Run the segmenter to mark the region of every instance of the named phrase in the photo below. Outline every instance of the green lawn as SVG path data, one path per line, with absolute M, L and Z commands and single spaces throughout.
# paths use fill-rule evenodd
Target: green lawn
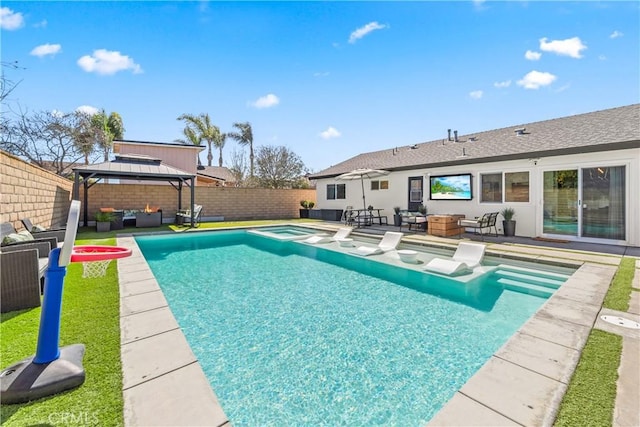
M 0 415 L 4 426 L 45 425 L 88 425 L 115 426 L 123 424 L 122 377 L 120 355 L 119 296 L 116 264 L 112 262 L 105 277 L 93 279 L 82 279 L 82 264 L 73 263 L 68 266 L 64 285 L 60 337 L 60 346 L 81 343 L 86 347 L 83 364 L 86 372 L 86 382 L 77 389 L 23 404 L 11 405 L 2 405 Z M 3 369 L 12 364 L 35 354 L 41 308 L 20 311 L 2 314 L 0 326 L 0 363 Z M 78 240 L 75 244 L 94 244 L 115 245 L 115 239 L 102 240 Z
M 620 361 L 620 356 L 622 348 L 622 337 L 617 335 L 594 329 L 591 333 L 581 355 L 581 358 L 563 400 L 555 423 L 555 427 L 572 427 L 576 426 L 587 427 L 591 426 L 596 427 L 611 426 L 615 401 L 618 375 L 617 371 Z
M 583 350 L 581 358 L 564 397 L 554 426 L 564 427 L 577 426 L 612 426 L 613 413 L 615 402 L 619 366 L 622 349 L 622 336 L 593 329 Z M 621 260 L 620 265 L 613 279 L 603 303 L 603 307 L 620 311 L 628 310 L 633 278 L 635 271 L 635 258 L 626 257 Z

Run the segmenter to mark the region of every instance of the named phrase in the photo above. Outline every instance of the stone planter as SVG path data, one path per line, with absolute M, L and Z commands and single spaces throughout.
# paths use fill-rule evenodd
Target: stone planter
M 99 232 L 106 232 L 110 231 L 111 226 L 111 222 L 96 222 L 96 231 Z
M 503 227 L 504 236 L 515 236 L 516 221 L 512 220 L 508 220 L 510 221 L 502 221 Z
M 309 209 L 299 209 L 300 217 L 301 218 L 309 218 Z

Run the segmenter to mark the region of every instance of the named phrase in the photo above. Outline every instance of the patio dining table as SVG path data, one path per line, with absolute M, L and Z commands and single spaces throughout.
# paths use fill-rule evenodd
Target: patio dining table
M 380 225 L 382 225 L 382 219 L 384 218 L 386 224 L 386 216 L 382 216 L 380 212 L 384 209 L 376 208 L 371 209 L 353 209 L 354 214 L 353 220 L 360 226 L 361 222 L 363 226 L 367 226 L 372 225 L 374 220 L 378 219 Z

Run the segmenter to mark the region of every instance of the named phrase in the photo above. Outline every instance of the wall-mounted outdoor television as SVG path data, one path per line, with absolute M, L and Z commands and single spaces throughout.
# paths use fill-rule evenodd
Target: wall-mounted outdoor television
M 450 175 L 430 176 L 430 200 L 472 200 L 472 174 L 457 174 L 455 175 Z

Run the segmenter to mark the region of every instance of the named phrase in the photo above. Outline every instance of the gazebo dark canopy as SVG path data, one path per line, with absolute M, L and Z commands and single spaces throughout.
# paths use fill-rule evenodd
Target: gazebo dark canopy
M 182 209 L 182 190 L 184 183 L 191 188 L 190 209 L 194 213 L 195 197 L 195 175 L 163 164 L 160 159 L 144 155 L 116 154 L 116 160 L 93 165 L 81 166 L 73 168 L 75 174 L 74 199 L 79 200 L 80 185 L 83 184 L 85 205 L 83 211 L 83 225 L 88 226 L 88 189 L 103 178 L 110 178 L 155 181 L 167 181 L 178 191 L 177 210 Z M 191 226 L 195 227 L 194 218 L 191 217 Z

